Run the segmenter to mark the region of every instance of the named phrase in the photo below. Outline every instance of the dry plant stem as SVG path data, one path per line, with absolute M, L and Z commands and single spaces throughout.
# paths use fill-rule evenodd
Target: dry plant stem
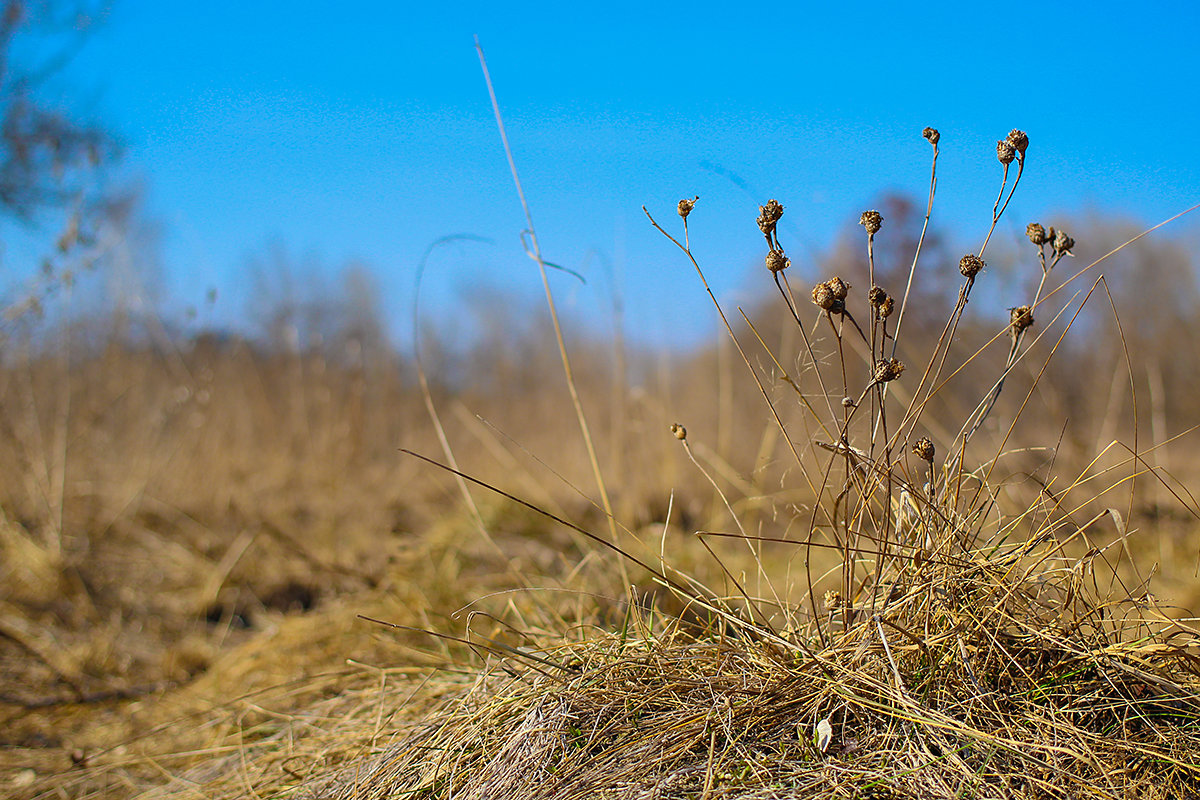
M 733 331 L 720 304 L 708 283 L 698 262 L 688 247 L 679 241 L 660 226 L 644 205 L 642 209 L 654 228 L 680 249 L 687 257 L 692 264 L 721 319 L 729 336 L 750 372 L 774 419 L 782 434 L 787 445 L 806 480 L 812 485 L 812 481 L 804 461 L 788 433 L 785 425 L 767 391 Z M 814 619 L 819 620 L 811 576 L 806 559 L 806 570 L 809 576 L 809 596 Z M 815 531 L 816 517 L 814 512 L 807 538 L 810 542 Z M 818 496 L 824 492 L 828 474 L 826 470 Z M 817 628 L 824 645 L 824 635 L 818 620 Z
M 770 581 L 760 556 L 753 546 L 753 540 L 747 535 L 739 517 L 733 508 L 722 489 L 712 476 L 699 462 L 694 455 L 687 439 L 681 441 L 688 458 L 693 464 L 704 476 L 717 493 L 737 528 L 741 537 L 746 544 L 756 564 L 760 577 L 767 578 L 767 582 L 777 607 L 784 608 L 784 603 L 775 591 L 774 585 Z M 753 602 L 766 627 L 771 628 L 768 617 Z M 752 603 L 747 595 L 747 601 Z
M 936 168 L 939 149 L 938 145 L 934 143 L 930 184 L 926 212 L 921 233 L 916 246 L 907 281 L 897 318 L 895 330 L 893 333 L 891 357 L 895 358 L 902 322 L 904 318 L 914 278 L 931 217 L 936 188 Z
M 834 409 L 829 393 L 825 386 L 822 374 L 819 368 L 817 359 L 804 325 L 799 316 L 794 296 L 791 291 L 785 273 L 782 279 L 787 287 L 786 291 L 780 281 L 781 272 L 774 273 L 774 281 L 800 332 L 801 336 L 821 393 L 826 398 L 830 419 L 835 416 Z M 812 408 L 810 403 L 801 394 L 804 404 L 824 430 L 825 426 Z
M 999 221 L 1012 198 L 1020 181 L 1025 161 L 1025 155 L 1019 155 L 1017 175 L 1009 192 L 1008 197 L 1004 198 L 1004 191 L 1009 169 L 1009 165 L 1005 163 L 1001 188 L 994 206 L 991 225 L 978 254 L 981 258 Z M 1003 206 L 999 205 L 1002 198 L 1004 199 Z
M 652 216 L 644 205 L 642 209 L 653 226 L 664 236 L 684 252 L 695 269 L 705 289 L 719 314 L 727 332 L 755 381 L 756 385 L 771 411 L 773 417 L 783 433 L 786 442 L 803 474 L 808 478 L 807 468 L 804 462 L 791 439 L 787 434 L 787 430 L 765 387 L 759 378 L 751 362 L 738 341 L 720 305 L 710 287 L 695 257 L 687 247 L 663 229 Z
M 526 218 L 532 256 L 538 265 L 541 279 L 569 392 L 604 509 L 613 546 L 618 544 L 617 527 L 605 481 L 601 472 L 594 444 L 581 403 L 566 349 L 559 318 L 547 277 L 546 265 L 541 253 L 530 209 L 523 191 L 487 64 L 481 45 L 476 36 L 475 44 L 487 86 L 499 133 L 517 192 Z M 625 564 L 621 562 L 622 579 L 627 591 L 630 584 L 628 570 Z

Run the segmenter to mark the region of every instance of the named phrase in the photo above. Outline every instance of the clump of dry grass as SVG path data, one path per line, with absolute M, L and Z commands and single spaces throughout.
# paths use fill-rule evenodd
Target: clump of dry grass
M 1200 792 L 1200 641 L 1195 630 L 1158 609 L 1145 583 L 1130 586 L 1117 577 L 1117 563 L 1128 554 L 1125 514 L 1103 503 L 1146 472 L 1141 452 L 1062 487 L 1048 480 L 1034 494 L 1013 495 L 997 476 L 1022 410 L 1058 348 L 1025 343 L 1043 309 L 1095 263 L 1043 295 L 1048 274 L 1075 244 L 1067 234 L 1029 226 L 1043 275 L 1036 293 L 991 340 L 1010 342 L 992 383 L 979 387 L 977 404 L 949 440 L 936 443 L 924 431 L 924 410 L 949 379 L 992 352 L 956 353 L 956 332 L 986 264 L 983 254 L 1023 175 L 1029 138 L 1015 129 L 996 148 L 1003 179 L 983 246 L 961 258 L 958 300 L 922 367 L 908 367 L 895 356 L 910 286 L 919 279 L 920 241 L 905 288 L 875 286 L 874 241 L 884 222 L 879 212 L 864 212 L 870 291 L 857 294 L 841 276 L 822 281 L 811 291 L 816 317 L 795 299 L 777 226 L 785 208 L 774 200 L 761 207 L 758 224 L 767 242 L 766 267 L 805 345 L 798 363 L 786 366 L 758 336 L 758 343 L 806 415 L 799 437 L 710 289 L 713 302 L 768 407 L 813 502 L 792 509 L 793 525 L 777 538 L 746 530 L 714 480 L 737 531 L 697 531 L 700 540 L 742 539 L 761 578 L 757 592 L 706 543 L 725 574 L 723 590 L 686 574 L 661 553 L 657 562 L 627 545 L 565 523 L 612 550 L 657 587 L 649 599 L 631 592 L 619 629 L 524 627 L 520 647 L 482 643 L 494 657 L 474 684 L 407 729 L 377 756 L 309 789 L 318 797 L 739 797 L 1170 797 Z M 1042 360 L 1028 393 L 986 451 L 977 438 L 1018 362 Z M 681 238 L 650 221 L 685 254 L 708 289 L 687 228 L 698 202 L 680 202 Z M 765 562 L 768 544 L 803 562 L 800 579 Z M 1078 293 L 1047 316 L 1073 317 L 1104 282 L 1100 277 L 1081 301 Z M 939 133 L 923 132 L 934 148 L 927 218 L 933 209 Z M 1107 545 L 1097 544 L 1097 527 L 1111 522 L 1119 534 Z M 686 429 L 676 424 L 671 432 L 688 447 Z M 1081 522 L 1080 514 L 1100 502 L 1103 509 Z M 902 378 L 916 378 L 901 396 Z

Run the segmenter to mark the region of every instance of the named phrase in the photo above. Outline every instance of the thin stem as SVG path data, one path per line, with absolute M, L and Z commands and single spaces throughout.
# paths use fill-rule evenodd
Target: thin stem
M 552 292 L 548 281 L 546 265 L 541 253 L 529 205 L 525 196 L 503 121 L 494 87 L 480 42 L 476 36 L 475 44 L 487 86 L 499 133 L 517 192 L 526 218 L 530 244 L 528 252 L 538 265 L 541 279 L 570 396 L 585 445 L 593 474 L 599 490 L 613 545 L 618 545 L 618 536 L 616 522 L 606 484 L 600 468 L 597 454 L 575 382 Z M 622 561 L 620 566 L 624 585 L 628 591 L 630 580 L 627 565 Z

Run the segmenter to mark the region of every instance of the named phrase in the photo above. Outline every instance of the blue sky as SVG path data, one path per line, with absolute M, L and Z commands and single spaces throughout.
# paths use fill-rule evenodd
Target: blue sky
M 919 136 L 926 124 L 943 132 L 934 226 L 951 239 L 975 243 L 986 229 L 999 175 L 994 142 L 1016 126 L 1032 140 L 1026 174 L 1000 235 L 1015 238 L 1027 222 L 1059 212 L 1117 212 L 1151 224 L 1200 201 L 1200 115 L 1196 101 L 1198 7 L 1192 3 L 992 4 L 738 4 L 680 3 L 648 8 L 639 4 L 361 3 L 168 2 L 117 0 L 111 15 L 60 79 L 75 107 L 107 124 L 126 144 L 121 176 L 144 186 L 144 213 L 159 226 L 169 314 L 218 292 L 210 322 L 242 325 L 251 294 L 247 264 L 280 242 L 296 259 L 318 264 L 315 284 L 329 286 L 347 261 L 363 261 L 378 275 L 381 302 L 401 341 L 410 321 L 415 266 L 426 246 L 443 235 L 470 234 L 490 241 L 445 247 L 434 254 L 423 299 L 432 315 L 453 319 L 465 293 L 484 289 L 536 300 L 541 290 L 535 267 L 521 250 L 522 215 L 499 142 L 472 38 L 481 37 L 546 258 L 588 272 L 586 288 L 560 276 L 553 280 L 568 313 L 603 329 L 610 317 L 610 273 L 624 296 L 629 336 L 644 342 L 687 345 L 714 334 L 715 320 L 694 272 L 642 217 L 642 203 L 672 225 L 679 197 L 701 195 L 692 223 L 692 242 L 718 295 L 732 302 L 749 298 L 763 253 L 756 205 L 776 196 L 788 209 L 785 241 L 798 265 L 830 245 L 886 189 L 925 193 L 931 149 Z M 1181 221 L 1173 236 L 1200 229 L 1200 214 Z

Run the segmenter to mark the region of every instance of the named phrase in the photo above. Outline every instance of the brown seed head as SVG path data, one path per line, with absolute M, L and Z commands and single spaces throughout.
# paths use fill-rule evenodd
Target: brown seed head
M 895 306 L 894 299 L 884 291 L 881 287 L 874 286 L 868 294 L 868 300 L 871 306 L 875 310 L 875 315 L 878 320 L 885 320 L 892 314 Z
M 940 139 L 940 134 L 937 129 L 930 127 L 926 127 L 922 132 L 923 137 L 933 145 L 937 145 Z
M 670 430 L 674 437 L 682 441 L 686 439 L 687 433 L 685 427 L 677 423 L 673 423 L 670 428 Z
M 961 274 L 969 279 L 974 279 L 987 264 L 979 257 L 973 254 L 966 254 L 960 260 L 959 268 Z
M 785 269 L 790 265 L 790 261 L 781 249 L 771 249 L 766 257 L 766 266 L 773 274 Z
M 891 316 L 894 310 L 895 302 L 891 296 L 888 296 L 877 310 L 877 316 L 880 320 L 884 320 Z
M 831 311 L 838 302 L 827 282 L 816 284 L 812 291 L 812 301 L 819 307 L 826 311 Z
M 829 590 L 824 593 L 823 602 L 825 610 L 831 613 L 837 609 L 842 603 L 842 598 L 840 592 Z
M 912 446 L 912 452 L 919 458 L 927 462 L 932 463 L 935 456 L 935 447 L 931 440 L 927 437 L 920 437 Z
M 1028 135 L 1024 131 L 1017 129 L 1012 129 L 1007 136 L 1006 139 L 1023 158 L 1029 143 Z
M 865 227 L 868 235 L 873 235 L 880 230 L 883 219 L 880 213 L 874 209 L 862 212 L 859 223 Z
M 884 383 L 892 381 L 898 378 L 906 367 L 897 359 L 883 359 L 876 363 L 873 373 L 872 378 L 875 383 Z
M 997 156 L 1000 162 L 1007 166 L 1016 158 L 1016 148 L 1008 139 L 997 141 Z
M 678 213 L 681 218 L 686 219 L 693 209 L 698 200 L 698 196 L 691 199 L 681 199 L 678 204 Z
M 835 277 L 826 282 L 826 283 L 836 300 L 843 301 L 847 298 L 849 290 L 852 287 L 840 277 Z
M 766 205 L 760 207 L 760 214 L 757 221 L 761 231 L 765 234 L 769 236 L 774 232 L 777 223 L 783 214 L 784 208 L 777 200 L 771 198 Z
M 1034 320 L 1031 307 L 1026 305 L 1010 309 L 1010 330 L 1014 335 L 1022 332 L 1034 324 Z
M 1052 244 L 1054 255 L 1057 256 L 1068 255 L 1075 244 L 1075 240 L 1064 231 L 1060 230 L 1053 233 Z
M 1026 230 L 1026 235 L 1032 243 L 1039 246 L 1043 245 L 1049 240 L 1045 229 L 1040 223 L 1028 223 Z

